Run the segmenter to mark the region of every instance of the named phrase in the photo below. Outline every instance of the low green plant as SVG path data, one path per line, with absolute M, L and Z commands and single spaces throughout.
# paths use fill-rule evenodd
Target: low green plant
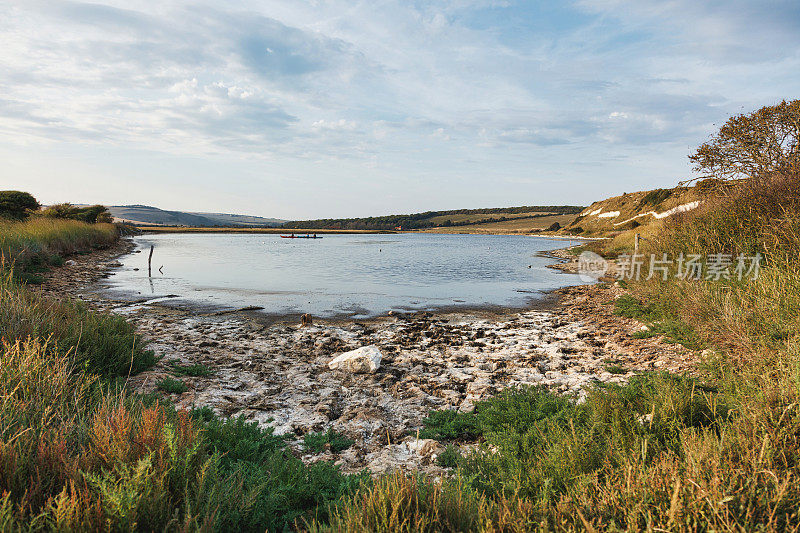
M 624 294 L 615 300 L 615 314 L 628 318 L 637 319 L 647 321 L 658 318 L 656 310 L 652 305 L 646 305 L 636 298 L 629 294 Z
M 170 363 L 170 371 L 174 374 L 179 376 L 202 377 L 207 377 L 213 374 L 212 370 L 205 365 L 201 364 L 183 365 L 177 362 Z
M 424 427 L 419 432 L 418 437 L 425 439 L 448 440 L 472 440 L 480 436 L 482 433 L 478 418 L 472 413 L 462 413 L 452 410 L 435 410 L 430 412 L 426 418 L 422 421 Z
M 157 390 L 158 389 L 168 393 L 177 394 L 181 394 L 187 391 L 188 387 L 183 381 L 172 378 L 167 377 L 160 380 L 156 383 Z
M 676 316 L 674 311 L 669 310 L 666 305 L 646 304 L 628 293 L 619 297 L 615 302 L 615 315 L 636 319 L 647 324 L 648 328 L 633 333 L 632 338 L 645 339 L 663 335 L 665 342 L 683 345 L 691 349 L 702 349 L 704 345 L 694 328 Z
M 436 461 L 438 465 L 444 468 L 456 468 L 462 458 L 462 454 L 457 447 L 449 443 L 442 452 L 437 456 Z
M 303 440 L 305 449 L 314 453 L 320 453 L 325 449 L 325 445 L 329 445 L 330 450 L 335 454 L 350 447 L 354 442 L 343 434 L 335 431 L 330 427 L 326 432 L 314 433 L 310 433 L 305 435 Z
M 617 363 L 611 363 L 613 364 L 608 364 L 605 368 L 606 371 L 612 374 L 616 374 L 620 375 L 625 374 L 629 371 L 625 367 Z

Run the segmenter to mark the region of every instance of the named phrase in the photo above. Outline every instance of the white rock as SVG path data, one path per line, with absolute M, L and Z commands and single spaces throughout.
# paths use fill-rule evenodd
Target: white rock
M 430 456 L 436 452 L 440 446 L 436 440 L 430 439 L 413 439 L 404 443 L 411 452 L 423 457 Z
M 382 355 L 378 347 L 374 345 L 370 345 L 340 354 L 328 363 L 330 369 L 337 369 L 349 371 L 355 373 L 374 373 L 380 366 Z

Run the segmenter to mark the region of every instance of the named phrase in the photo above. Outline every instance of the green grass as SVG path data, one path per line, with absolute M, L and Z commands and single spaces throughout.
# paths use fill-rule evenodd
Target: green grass
M 306 450 L 315 453 L 321 453 L 327 444 L 333 453 L 337 453 L 350 447 L 354 442 L 343 434 L 335 431 L 329 428 L 326 432 L 314 433 L 309 433 L 304 436 L 304 446 Z
M 456 446 L 448 444 L 442 452 L 436 459 L 436 464 L 444 468 L 456 468 L 462 459 L 462 455 Z
M 202 377 L 207 377 L 213 374 L 212 370 L 205 365 L 201 364 L 183 365 L 177 362 L 172 362 L 170 365 L 170 371 L 174 374 L 179 376 Z
M 90 311 L 84 304 L 66 299 L 52 300 L 27 290 L 24 285 L 16 280 L 13 272 L 0 270 L 0 336 L 9 341 L 17 339 L 36 338 L 47 340 L 48 349 L 69 355 L 72 364 L 89 372 L 102 375 L 123 377 L 152 366 L 156 359 L 151 351 L 144 349 L 144 345 L 135 334 L 133 326 L 120 317 Z
M 53 219 L 41 217 L 33 217 L 24 222 L 13 222 L 0 220 L 0 257 L 6 265 L 15 264 L 17 271 L 24 271 L 29 264 L 38 261 L 45 264 L 55 256 L 62 257 L 72 254 L 108 246 L 118 239 L 118 228 L 112 224 L 89 224 L 71 220 Z M 51 263 L 57 265 L 60 260 Z
M 188 387 L 183 381 L 171 378 L 163 378 L 156 383 L 156 387 L 160 390 L 172 394 L 181 394 L 187 391 Z

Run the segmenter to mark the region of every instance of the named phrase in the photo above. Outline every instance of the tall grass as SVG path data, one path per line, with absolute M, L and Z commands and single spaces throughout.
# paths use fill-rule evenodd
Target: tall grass
M 112 224 L 89 224 L 77 221 L 42 217 L 34 217 L 24 222 L 7 221 L 0 218 L 0 257 L 5 264 L 15 263 L 18 268 L 23 268 L 34 258 L 42 258 L 46 260 L 55 255 L 64 256 L 110 245 L 118 239 L 117 227 Z
M 318 516 L 324 516 L 326 504 L 356 487 L 362 478 L 344 476 L 329 462 L 308 467 L 286 451 L 284 440 L 241 419 L 219 420 L 206 410 L 198 417 L 106 385 L 102 378 L 73 365 L 71 355 L 51 348 L 39 339 L 4 344 L 0 353 L 0 520 L 3 530 L 114 531 L 280 531 L 319 507 Z
M 46 341 L 48 349 L 64 354 L 69 353 L 71 364 L 88 372 L 108 377 L 123 376 L 141 371 L 155 363 L 154 356 L 135 335 L 133 326 L 120 317 L 89 311 L 83 303 L 65 299 L 50 299 L 31 291 L 14 279 L 13 271 L 0 271 L 0 337 L 7 342 L 31 338 Z

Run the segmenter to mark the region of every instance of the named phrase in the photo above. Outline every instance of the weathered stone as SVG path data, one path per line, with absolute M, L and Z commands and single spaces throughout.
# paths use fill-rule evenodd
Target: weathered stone
M 339 355 L 328 363 L 328 367 L 333 370 L 345 370 L 354 373 L 373 373 L 377 371 L 380 366 L 382 357 L 380 349 L 374 345 L 369 345 Z

